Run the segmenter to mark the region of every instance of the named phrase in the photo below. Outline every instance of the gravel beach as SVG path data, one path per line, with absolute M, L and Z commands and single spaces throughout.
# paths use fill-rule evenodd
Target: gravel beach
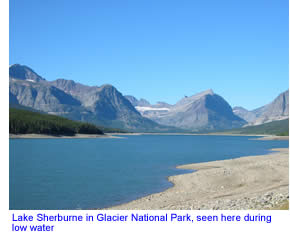
M 266 155 L 242 157 L 234 159 L 194 164 L 184 165 L 177 167 L 184 169 L 193 169 L 197 172 L 168 177 L 174 186 L 165 191 L 147 196 L 122 205 L 114 206 L 108 209 L 146 210 L 158 210 L 162 209 L 173 210 L 195 210 L 199 209 L 208 210 L 212 209 L 216 210 L 220 209 L 243 210 L 253 209 L 253 210 L 277 208 L 289 200 L 289 149 L 273 149 L 274 152 Z

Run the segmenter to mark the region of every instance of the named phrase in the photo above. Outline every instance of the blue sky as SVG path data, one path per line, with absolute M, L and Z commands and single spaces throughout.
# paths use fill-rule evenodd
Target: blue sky
M 197 1 L 191 0 L 84 0 L 80 1 L 56 0 L 45 1 L 33 0 L 10 0 L 10 64 L 19 63 L 30 67 L 48 80 L 60 78 L 70 79 L 89 85 L 101 85 L 107 83 L 114 85 L 123 95 L 129 94 L 139 98 L 144 98 L 153 103 L 157 101 L 165 101 L 172 104 L 182 98 L 210 88 L 223 97 L 233 106 L 243 106 L 250 110 L 270 102 L 280 93 L 288 89 L 289 47 L 288 30 L 288 0 L 226 0 Z

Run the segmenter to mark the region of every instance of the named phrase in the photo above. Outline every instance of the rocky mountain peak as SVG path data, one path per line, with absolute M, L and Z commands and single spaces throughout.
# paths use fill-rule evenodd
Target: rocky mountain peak
M 214 93 L 212 89 L 208 89 L 204 91 L 199 94 L 210 95 L 214 95 Z
M 123 96 L 131 103 L 134 107 L 138 105 L 138 101 L 134 96 L 128 95 Z
M 206 90 L 191 96 L 190 97 L 186 96 L 180 100 L 180 101 L 176 103 L 176 106 L 181 106 L 181 105 L 183 106 L 187 104 L 190 104 L 194 102 L 207 95 L 214 95 L 214 93 L 212 89 L 207 89 L 209 90 Z
M 9 67 L 9 73 L 10 77 L 16 79 L 29 81 L 34 82 L 45 81 L 45 79 L 43 78 L 35 72 L 30 68 L 24 65 L 16 64 L 14 64 Z
M 127 96 L 124 96 L 134 107 L 139 106 L 150 106 L 150 102 L 145 99 L 141 98 L 140 100 L 136 99 L 135 97 L 130 95 L 125 95 Z
M 139 101 L 139 106 L 150 106 L 150 102 L 145 99 L 141 98 Z

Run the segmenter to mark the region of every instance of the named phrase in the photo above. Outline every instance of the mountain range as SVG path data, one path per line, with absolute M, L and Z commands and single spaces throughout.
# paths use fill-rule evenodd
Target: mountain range
M 189 97 L 185 97 L 174 105 L 172 105 L 162 102 L 152 105 L 144 99 L 138 100 L 132 96 L 125 96 L 130 101 L 134 101 L 134 106 L 143 116 L 162 124 L 179 127 L 180 128 L 193 130 L 212 130 L 229 129 L 263 124 L 269 122 L 287 119 L 289 118 L 289 90 L 282 93 L 271 102 L 259 108 L 250 111 L 242 107 L 235 107 L 232 109 L 226 101 L 220 96 L 216 94 L 210 89 Z M 143 105 L 145 101 L 147 105 Z
M 15 64 L 10 67 L 9 72 L 10 76 L 9 81 L 9 101 L 12 106 L 24 106 L 47 113 L 66 117 L 70 119 L 88 122 L 103 126 L 119 128 L 135 131 L 177 131 L 172 127 L 162 126 L 149 119 L 143 117 L 121 93 L 114 87 L 110 85 L 94 86 L 87 86 L 70 80 L 60 79 L 53 81 L 47 81 L 36 73 L 31 69 L 23 65 Z
M 189 97 L 185 97 L 173 105 L 170 105 L 165 103 L 161 103 L 154 105 L 136 105 L 135 107 L 143 116 L 151 119 L 160 124 L 172 126 L 193 131 L 207 130 L 228 129 L 240 127 L 247 122 L 234 114 L 230 105 L 220 96 L 216 94 L 210 89 Z M 127 97 L 128 100 L 133 99 Z
M 138 100 L 133 96 L 123 96 L 114 86 L 107 84 L 100 86 L 89 86 L 81 84 L 72 80 L 60 79 L 49 81 L 39 75 L 33 70 L 26 66 L 18 64 L 10 65 L 9 72 L 9 101 L 10 105 L 28 108 L 51 114 L 63 116 L 70 119 L 88 122 L 109 127 L 120 128 L 132 131 L 141 132 L 168 132 L 191 131 L 202 131 L 237 128 L 245 125 L 262 123 L 264 122 L 288 118 L 289 113 L 288 106 L 288 91 L 284 92 L 271 103 L 253 111 L 249 111 L 241 107 L 236 107 L 232 109 L 225 99 L 215 93 L 210 89 L 189 97 L 185 97 L 173 105 L 161 102 L 151 105 L 149 101 L 142 99 Z

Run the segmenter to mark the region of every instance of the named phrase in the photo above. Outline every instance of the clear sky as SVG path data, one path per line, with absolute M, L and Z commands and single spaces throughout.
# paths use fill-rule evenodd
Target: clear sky
M 89 85 L 101 85 L 107 83 L 114 85 L 123 95 L 133 95 L 138 98 L 145 98 L 151 102 L 164 101 L 172 104 L 182 98 L 210 88 L 223 97 L 233 106 L 243 106 L 250 110 L 268 103 L 289 87 L 288 74 L 289 63 L 288 14 L 288 0 L 195 0 L 82 0 L 77 1 L 67 0 L 51 0 L 47 1 L 31 0 L 10 0 L 10 64 L 18 63 L 27 65 L 49 81 L 59 78 L 71 79 Z

